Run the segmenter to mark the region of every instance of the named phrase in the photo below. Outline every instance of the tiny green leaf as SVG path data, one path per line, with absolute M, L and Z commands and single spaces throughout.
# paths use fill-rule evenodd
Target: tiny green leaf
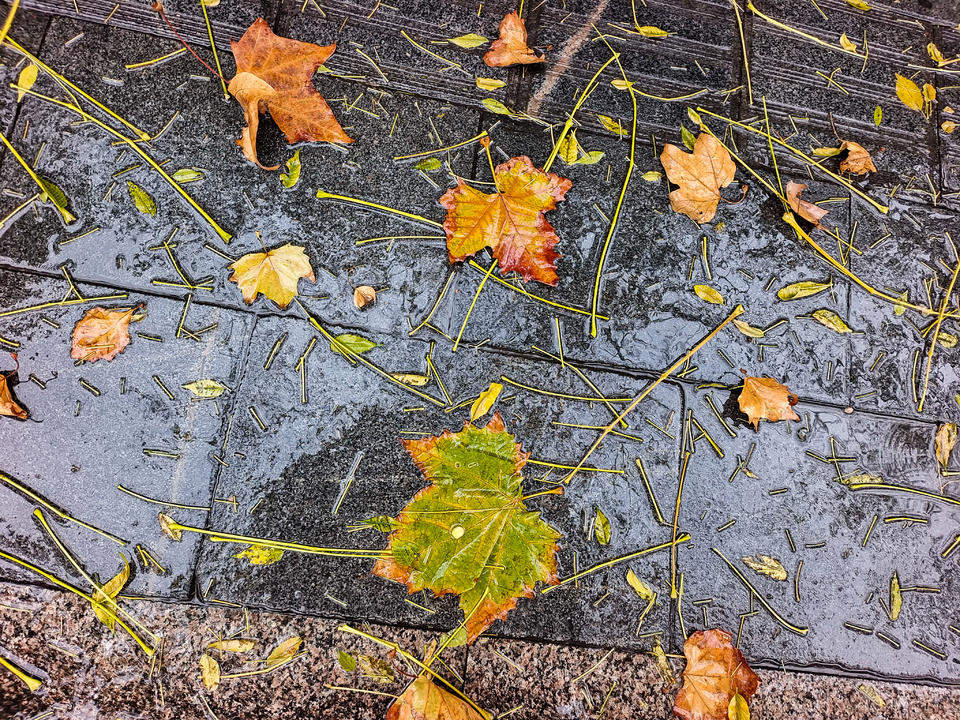
M 357 663 L 355 658 L 351 655 L 342 650 L 338 650 L 338 662 L 342 669 L 347 672 L 352 672 L 356 669 Z
M 483 45 L 490 41 L 487 38 L 475 33 L 471 33 L 448 39 L 448 42 L 464 49 L 472 49 Z
M 598 119 L 605 129 L 621 137 L 625 137 L 628 133 L 619 122 L 606 115 L 601 114 L 597 114 Z
M 442 167 L 442 163 L 440 159 L 436 157 L 428 157 L 421 160 L 414 165 L 414 169 L 425 172 L 434 172 L 438 170 Z
M 501 102 L 493 98 L 486 98 L 482 101 L 482 105 L 488 110 L 494 113 L 504 115 L 512 115 L 511 111 Z
M 300 178 L 301 168 L 301 163 L 298 149 L 293 156 L 286 161 L 287 173 L 280 173 L 280 179 L 283 187 L 289 189 L 295 186 Z
M 597 164 L 604 156 L 604 152 L 595 150 L 586 152 L 584 155 L 574 162 L 574 164 L 589 165 Z
M 141 212 L 155 217 L 157 210 L 156 203 L 154 199 L 148 192 L 132 181 L 128 180 L 127 183 L 129 193 L 137 209 Z
M 361 336 L 349 333 L 346 333 L 335 336 L 336 342 L 331 343 L 331 350 L 347 357 L 351 354 L 361 354 L 369 351 L 378 346 L 379 344 Z
M 688 130 L 685 126 L 681 125 L 681 134 L 682 140 L 684 144 L 691 152 L 694 151 L 695 144 L 696 142 L 696 138 L 691 131 Z
M 182 168 L 173 173 L 172 178 L 178 183 L 182 184 L 201 180 L 204 176 L 202 171 L 196 168 L 189 167 L 187 168 Z
M 608 545 L 611 539 L 611 529 L 610 522 L 600 508 L 596 506 L 596 511 L 594 525 L 594 532 L 597 542 L 601 545 Z
M 224 393 L 228 388 L 215 380 L 209 379 L 202 379 L 184 384 L 181 386 L 198 397 L 206 399 L 210 399 L 218 397 Z
M 883 117 L 883 111 L 881 106 L 877 105 L 874 111 L 873 118 L 874 124 L 878 127 L 881 125 Z

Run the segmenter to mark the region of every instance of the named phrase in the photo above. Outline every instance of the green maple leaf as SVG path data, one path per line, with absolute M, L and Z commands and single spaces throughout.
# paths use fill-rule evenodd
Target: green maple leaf
M 390 535 L 388 545 L 389 557 L 378 560 L 373 570 L 374 574 L 406 584 L 411 593 L 427 589 L 438 595 L 457 593 L 466 619 L 456 639 L 471 643 L 496 620 L 504 618 L 516 605 L 519 597 L 532 597 L 537 581 L 556 585 L 556 541 L 561 534 L 541 519 L 539 513 L 528 510 L 521 497 L 522 469 L 529 456 L 506 430 L 499 414 L 495 414 L 483 429 L 466 422 L 461 432 L 403 441 L 406 448 L 431 485 L 419 491 L 396 518 L 397 527 Z

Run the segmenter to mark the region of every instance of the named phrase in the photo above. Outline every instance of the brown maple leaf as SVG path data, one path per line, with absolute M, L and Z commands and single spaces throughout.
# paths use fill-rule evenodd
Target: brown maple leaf
M 101 359 L 110 361 L 130 343 L 129 326 L 136 307 L 125 310 L 114 310 L 106 308 L 94 307 L 87 311 L 83 318 L 77 322 L 72 335 L 71 358 L 91 362 Z
M 787 201 L 790 208 L 802 218 L 820 228 L 819 222 L 829 211 L 801 198 L 801 195 L 808 186 L 806 184 L 789 181 L 786 185 L 785 190 Z
M 558 283 L 555 261 L 560 255 L 553 249 L 559 239 L 544 213 L 555 208 L 572 186 L 571 180 L 536 168 L 527 156 L 511 158 L 494 169 L 498 193 L 488 194 L 472 188 L 459 179 L 456 187 L 448 190 L 438 201 L 448 212 L 444 225 L 450 262 L 458 262 L 489 246 L 503 274 L 516 271 L 527 281 L 534 279 L 551 286 Z
M 798 397 L 790 391 L 788 387 L 771 378 L 763 377 L 748 377 L 744 379 L 743 388 L 738 399 L 739 408 L 747 415 L 750 422 L 758 429 L 759 421 L 763 419 L 773 422 L 781 420 L 800 420 L 792 408 L 798 401 Z
M 490 48 L 484 56 L 484 62 L 490 67 L 503 67 L 518 64 L 528 64 L 544 62 L 544 58 L 536 54 L 527 44 L 527 31 L 525 27 L 525 22 L 515 11 L 507 14 L 499 25 L 499 38 L 491 44 Z
M 423 675 L 414 680 L 389 708 L 386 714 L 386 720 L 489 720 L 489 716 L 482 715 L 462 699 L 435 684 L 427 676 Z
M 260 292 L 281 307 L 285 309 L 298 293 L 298 283 L 301 277 L 315 283 L 315 277 L 309 260 L 302 247 L 287 243 L 281 247 L 267 252 L 257 252 L 244 255 L 228 267 L 234 271 L 229 280 L 237 284 L 247 304 L 251 304 Z
M 256 150 L 256 139 L 259 113 L 266 108 L 289 143 L 305 141 L 348 143 L 353 141 L 343 130 L 325 100 L 312 84 L 313 75 L 335 50 L 337 45 L 322 46 L 281 37 L 274 34 L 265 20 L 258 18 L 247 30 L 238 42 L 230 42 L 237 67 L 237 75 L 230 81 L 229 90 L 243 106 L 247 126 L 237 142 L 247 159 L 260 165 Z
M 16 353 L 9 353 L 17 365 L 14 369 L 6 373 L 0 373 L 0 415 L 5 416 L 10 416 L 22 420 L 26 420 L 28 416 L 27 412 L 16 400 L 9 385 L 9 378 L 13 375 L 17 373 L 19 366 Z
M 871 172 L 878 172 L 872 160 L 870 153 L 858 143 L 851 141 L 843 141 L 840 149 L 848 151 L 846 155 L 839 165 L 840 172 L 849 172 L 856 175 L 862 175 Z
M 737 693 L 747 701 L 757 690 L 760 680 L 750 667 L 739 649 L 733 646 L 731 635 L 723 630 L 711 629 L 704 631 L 698 631 L 689 636 L 684 645 L 684 653 L 687 663 L 683 675 L 684 683 L 675 700 L 673 711 L 676 716 L 685 720 L 727 720 L 731 698 Z
M 689 154 L 673 144 L 666 144 L 660 158 L 669 181 L 679 187 L 669 194 L 672 209 L 676 212 L 685 214 L 697 223 L 710 222 L 714 217 L 721 197 L 720 188 L 727 186 L 733 181 L 736 168 L 728 152 L 712 135 L 701 133 L 696 139 L 693 152 Z

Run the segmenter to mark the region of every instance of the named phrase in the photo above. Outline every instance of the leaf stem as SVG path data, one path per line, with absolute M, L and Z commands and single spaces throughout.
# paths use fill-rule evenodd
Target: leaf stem
M 6 668 L 26 685 L 31 692 L 36 692 L 43 684 L 41 680 L 35 678 L 1 656 L 0 657 L 0 665 Z

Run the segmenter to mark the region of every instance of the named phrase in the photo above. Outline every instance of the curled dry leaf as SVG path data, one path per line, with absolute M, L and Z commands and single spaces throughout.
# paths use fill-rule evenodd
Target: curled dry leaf
M 572 186 L 571 180 L 536 168 L 528 157 L 522 156 L 511 159 L 495 168 L 495 177 L 499 193 L 488 194 L 472 188 L 459 179 L 456 187 L 448 190 L 438 201 L 448 211 L 444 225 L 450 262 L 459 262 L 489 246 L 503 273 L 518 272 L 526 282 L 533 279 L 548 285 L 556 285 L 558 281 L 555 260 L 561 256 L 553 249 L 559 239 L 544 213 L 555 208 Z
M 286 308 L 297 294 L 297 286 L 300 278 L 305 278 L 311 282 L 315 282 L 315 277 L 309 260 L 302 247 L 287 243 L 281 247 L 267 252 L 257 252 L 244 255 L 229 266 L 234 272 L 229 279 L 237 284 L 241 291 L 245 302 L 251 304 L 259 292 L 282 308 Z
M 174 519 L 168 515 L 162 512 L 158 512 L 158 520 L 161 530 L 165 536 L 174 541 L 179 542 L 182 538 L 182 530 L 176 527 Z
M 429 589 L 438 595 L 456 593 L 465 616 L 462 635 L 469 644 L 498 619 L 506 617 L 521 597 L 532 597 L 537 582 L 556 584 L 556 542 L 561 534 L 541 519 L 539 513 L 529 511 L 521 498 L 522 470 L 530 454 L 523 452 L 513 435 L 507 432 L 499 414 L 495 414 L 484 428 L 466 422 L 463 431 L 404 441 L 405 448 L 431 485 L 419 491 L 397 517 L 397 525 L 389 537 L 387 555 L 376 562 L 373 574 L 406 584 L 411 593 Z
M 391 705 L 386 714 L 386 720 L 489 720 L 489 715 L 479 713 L 469 704 L 459 697 L 445 690 L 434 683 L 425 675 L 421 675 L 410 684 L 399 698 Z
M 474 422 L 491 410 L 503 389 L 502 383 L 491 382 L 490 386 L 478 396 L 471 406 L 470 417 L 471 422 Z
M 353 298 L 355 306 L 359 309 L 362 309 L 367 306 L 375 303 L 377 295 L 375 290 L 373 287 L 364 285 L 355 288 Z
M 220 684 L 221 674 L 219 663 L 213 657 L 205 652 L 200 658 L 199 662 L 201 679 L 206 690 L 214 690 Z
M 801 194 L 807 188 L 806 184 L 789 181 L 786 185 L 785 190 L 787 202 L 791 209 L 802 218 L 815 226 L 819 227 L 819 222 L 829 211 L 821 208 L 815 204 L 801 198 Z
M 499 38 L 493 42 L 490 48 L 483 58 L 487 65 L 493 67 L 504 67 L 517 64 L 527 64 L 544 62 L 544 58 L 536 54 L 527 44 L 527 33 L 524 20 L 515 12 L 510 12 L 502 20 L 499 27 Z
M 771 556 L 763 554 L 759 554 L 755 556 L 746 556 L 741 558 L 742 562 L 748 567 L 758 573 L 769 577 L 778 581 L 785 581 L 788 576 L 787 571 L 779 560 Z
M 101 359 L 110 361 L 130 343 L 129 326 L 136 307 L 125 310 L 114 310 L 106 308 L 95 307 L 88 310 L 84 316 L 75 326 L 72 336 L 71 358 L 91 362 Z
M 284 640 L 271 651 L 265 661 L 266 668 L 270 669 L 287 662 L 293 659 L 297 654 L 303 639 L 299 636 L 292 636 Z
M 9 385 L 9 378 L 16 373 L 19 367 L 16 353 L 9 353 L 17 365 L 13 370 L 6 373 L 0 373 L 0 415 L 13 417 L 22 420 L 26 420 L 28 416 L 27 412 L 16 400 Z
M 324 99 L 313 86 L 312 79 L 316 71 L 336 49 L 336 45 L 322 46 L 281 37 L 274 34 L 265 20 L 258 18 L 246 31 L 240 41 L 230 43 L 237 64 L 237 75 L 230 81 L 228 89 L 241 104 L 247 124 L 238 143 L 247 159 L 259 165 L 256 148 L 256 138 L 260 112 L 266 108 L 290 144 L 305 141 L 347 143 L 353 141 L 343 130 Z
M 759 679 L 749 666 L 743 655 L 732 643 L 731 635 L 723 630 L 712 629 L 693 633 L 688 637 L 684 645 L 684 653 L 687 663 L 683 676 L 684 683 L 674 702 L 674 714 L 683 720 L 727 720 L 731 699 L 738 694 L 746 701 L 757 691 Z
M 739 409 L 747 415 L 750 423 L 757 429 L 761 418 L 772 422 L 783 420 L 800 420 L 792 408 L 798 401 L 798 397 L 789 391 L 788 387 L 771 378 L 747 376 L 744 380 L 744 385 L 738 399 Z
M 647 584 L 638 577 L 631 568 L 626 575 L 626 579 L 628 583 L 642 599 L 648 602 L 655 602 L 657 598 L 657 593 Z
M 877 170 L 868 151 L 856 142 L 850 141 L 842 141 L 841 150 L 847 150 L 847 156 L 839 163 L 839 170 L 842 172 L 849 172 L 856 175 L 862 175 L 871 172 L 876 172 Z
M 666 144 L 660 156 L 661 162 L 670 182 L 679 187 L 669 194 L 672 209 L 676 212 L 685 214 L 697 223 L 709 222 L 714 218 L 721 196 L 720 189 L 730 184 L 734 179 L 736 168 L 728 152 L 712 135 L 701 133 L 696 139 L 692 153 L 687 153 L 673 144 Z
M 935 437 L 936 451 L 936 457 L 942 467 L 946 468 L 949 462 L 952 451 L 957 442 L 958 436 L 957 424 L 952 422 L 948 422 L 943 424 L 939 427 Z
M 660 642 L 658 634 L 654 639 L 654 643 L 652 651 L 656 664 L 657 668 L 662 680 L 667 684 L 671 686 L 675 685 L 678 681 L 668 658 Z

